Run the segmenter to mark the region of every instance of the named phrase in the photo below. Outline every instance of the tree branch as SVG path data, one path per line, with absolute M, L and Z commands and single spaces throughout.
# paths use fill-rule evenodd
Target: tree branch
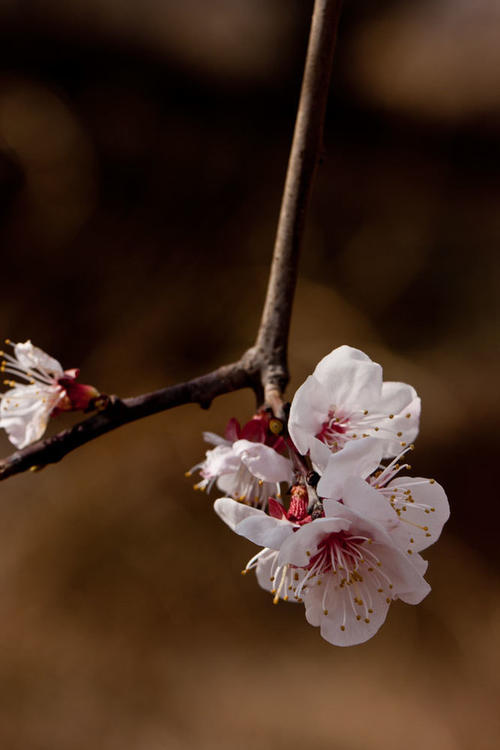
M 301 92 L 278 224 L 268 287 L 256 343 L 262 362 L 262 380 L 265 391 L 265 399 L 268 403 L 280 397 L 289 380 L 287 349 L 291 316 L 305 216 L 315 172 L 323 144 L 323 128 L 335 45 L 342 0 L 316 0 L 315 2 Z
M 28 470 L 35 470 L 56 462 L 80 446 L 118 427 L 141 418 L 187 403 L 197 403 L 207 409 L 214 397 L 247 387 L 253 388 L 260 403 L 266 402 L 278 415 L 282 407 L 281 396 L 288 382 L 287 348 L 293 298 L 296 284 L 299 253 L 303 232 L 305 215 L 315 171 L 322 145 L 323 126 L 337 29 L 342 0 L 315 0 L 304 75 L 280 213 L 267 292 L 256 342 L 238 361 L 187 382 L 163 388 L 154 392 L 123 400 L 112 396 L 106 407 L 88 419 L 51 437 L 19 450 L 0 462 L 0 480 Z

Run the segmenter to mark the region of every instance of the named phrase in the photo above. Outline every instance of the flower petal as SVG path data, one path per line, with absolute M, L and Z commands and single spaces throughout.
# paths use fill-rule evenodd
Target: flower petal
M 207 431 L 203 432 L 203 437 L 204 441 L 211 444 L 215 446 L 222 445 L 229 446 L 232 444 L 228 440 L 214 433 Z
M 365 642 L 374 635 L 385 621 L 390 602 L 386 593 L 381 593 L 374 582 L 370 582 L 370 591 L 365 587 L 366 592 L 364 596 L 369 598 L 368 602 L 364 601 L 360 604 L 355 603 L 348 587 L 341 588 L 333 575 L 325 574 L 322 579 L 322 586 L 310 586 L 304 596 L 307 620 L 313 625 L 320 626 L 320 631 L 323 638 L 334 645 L 343 646 L 350 646 Z
M 310 449 L 311 438 L 320 432 L 323 424 L 327 418 L 330 405 L 330 399 L 328 391 L 315 377 L 309 376 L 296 392 L 291 404 L 288 425 L 288 430 L 293 442 L 299 453 L 305 455 Z
M 11 442 L 20 449 L 40 439 L 46 430 L 51 413 L 59 401 L 63 392 L 58 386 L 29 385 L 16 387 L 2 394 L 0 405 L 0 428 L 5 429 Z
M 243 503 L 238 502 L 230 498 L 225 497 L 217 499 L 214 503 L 214 509 L 217 514 L 234 532 L 237 525 L 247 518 L 254 515 L 265 515 L 261 510 L 254 508 Z
M 206 451 L 206 457 L 202 467 L 202 475 L 207 478 L 216 477 L 226 474 L 232 474 L 238 471 L 240 467 L 240 458 L 233 453 L 232 446 L 219 444 L 214 448 Z
M 348 346 L 344 345 L 335 349 L 318 363 L 312 375 L 325 386 L 330 397 L 330 406 L 339 406 L 350 408 L 356 406 L 370 406 L 380 398 L 382 383 L 382 369 L 380 365 L 373 362 L 365 353 Z
M 30 340 L 25 341 L 27 342 L 14 344 L 14 353 L 21 367 L 29 370 L 35 368 L 49 373 L 57 378 L 63 376 L 64 372 L 62 366 L 56 359 L 51 357 L 42 350 L 32 344 Z
M 435 542 L 439 537 L 443 527 L 450 515 L 449 503 L 443 488 L 435 481 L 423 478 L 401 477 L 395 479 L 386 486 L 388 490 L 395 488 L 408 493 L 408 500 L 399 516 L 401 523 L 393 535 L 398 544 L 405 549 L 410 548 L 416 551 L 423 550 Z
M 411 553 L 415 561 L 415 565 L 409 558 L 409 553 L 405 553 L 394 545 L 374 542 L 370 547 L 370 552 L 378 557 L 381 564 L 379 570 L 386 575 L 391 582 L 393 594 L 397 594 L 398 598 L 410 604 L 417 604 L 431 591 L 430 587 L 423 577 L 418 568 L 421 559 L 418 553 Z
M 359 477 L 364 479 L 374 472 L 378 467 L 382 458 L 383 448 L 380 441 L 375 438 L 363 438 L 359 440 L 353 440 L 346 444 L 344 448 L 335 454 L 330 454 L 326 468 L 318 484 L 318 494 L 322 497 L 338 500 L 342 498 L 345 482 L 350 477 Z
M 389 532 L 400 523 L 397 515 L 386 498 L 378 491 L 362 479 L 354 477 L 350 477 L 344 482 L 343 494 L 342 498 L 345 505 L 355 511 L 360 515 L 381 524 L 385 530 Z M 325 512 L 328 512 L 328 500 L 325 500 Z
M 263 481 L 272 482 L 280 482 L 284 481 L 292 483 L 293 479 L 293 474 L 291 461 L 278 453 L 270 447 L 263 444 L 241 439 L 235 442 L 232 447 L 233 452 L 237 456 L 250 472 L 254 476 Z
M 304 572 L 290 567 L 284 568 L 278 566 L 278 553 L 276 550 L 264 549 L 259 556 L 255 571 L 258 583 L 265 590 L 278 595 L 279 598 L 286 601 L 297 602 L 294 592 Z
M 291 535 L 296 527 L 295 525 L 286 519 L 277 519 L 269 516 L 263 512 L 259 510 L 260 516 L 254 515 L 246 518 L 235 526 L 235 532 L 245 537 L 259 546 L 267 547 L 275 550 L 279 550 L 285 539 Z

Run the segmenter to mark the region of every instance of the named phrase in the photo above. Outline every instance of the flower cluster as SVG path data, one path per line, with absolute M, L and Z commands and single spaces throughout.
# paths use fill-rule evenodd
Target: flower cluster
M 40 439 L 46 430 L 49 419 L 64 411 L 91 409 L 101 395 L 93 386 L 77 383 L 79 369 L 64 370 L 59 362 L 32 344 L 29 340 L 23 343 L 12 343 L 7 339 L 7 344 L 12 346 L 13 354 L 0 352 L 2 359 L 0 371 L 16 378 L 3 381 L 10 389 L 0 395 L 0 428 L 5 429 L 11 442 L 20 449 Z
M 200 472 L 201 480 L 196 487 L 209 490 L 215 485 L 225 496 L 215 500 L 215 510 L 228 526 L 260 547 L 242 573 L 254 569 L 260 586 L 272 593 L 274 604 L 281 600 L 304 603 L 307 622 L 320 627 L 321 636 L 334 645 L 345 646 L 361 643 L 373 636 L 385 620 L 390 603 L 396 599 L 417 605 L 431 589 L 423 577 L 428 564 L 419 554 L 437 539 L 450 513 L 444 489 L 432 479 L 409 477 L 407 458 L 419 429 L 420 401 L 414 389 L 405 383 L 383 382 L 381 367 L 360 351 L 343 345 L 326 356 L 298 390 L 292 402 L 287 425 L 262 410 L 242 428 L 234 418 L 229 422 L 224 438 L 205 432 L 205 440 L 216 446 L 206 452 L 205 460 L 190 470 Z

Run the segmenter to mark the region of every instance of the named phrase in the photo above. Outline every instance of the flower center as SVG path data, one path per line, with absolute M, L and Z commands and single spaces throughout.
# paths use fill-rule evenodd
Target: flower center
M 316 437 L 327 445 L 331 450 L 335 452 L 341 449 L 349 439 L 347 432 L 349 428 L 349 419 L 336 413 L 334 409 L 329 409 L 327 420 L 323 423 L 319 432 Z

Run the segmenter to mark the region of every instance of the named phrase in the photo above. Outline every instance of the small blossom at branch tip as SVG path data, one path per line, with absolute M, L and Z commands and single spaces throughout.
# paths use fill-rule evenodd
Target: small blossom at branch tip
M 99 392 L 93 386 L 77 383 L 79 369 L 64 370 L 59 362 L 28 341 L 21 343 L 13 343 L 6 339 L 7 344 L 13 346 L 13 354 L 1 352 L 2 360 L 0 370 L 15 379 L 4 380 L 4 384 L 10 386 L 9 390 L 0 395 L 0 428 L 5 429 L 11 442 L 20 450 L 41 438 L 46 430 L 49 419 L 64 411 L 89 410 L 100 396 Z

